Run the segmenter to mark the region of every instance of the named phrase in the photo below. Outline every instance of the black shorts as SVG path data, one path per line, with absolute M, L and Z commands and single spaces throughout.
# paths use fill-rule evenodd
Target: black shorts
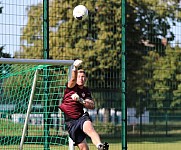
M 76 145 L 80 143 L 86 138 L 86 134 L 83 131 L 83 125 L 85 121 L 90 120 L 91 122 L 91 118 L 89 116 L 88 112 L 86 112 L 82 115 L 83 116 L 77 119 L 78 120 L 73 120 L 66 122 L 67 127 L 69 135 L 70 138 L 74 141 L 74 145 Z

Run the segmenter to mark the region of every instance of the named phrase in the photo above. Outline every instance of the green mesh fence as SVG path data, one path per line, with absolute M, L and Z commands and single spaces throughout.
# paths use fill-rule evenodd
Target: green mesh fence
M 60 148 L 63 149 L 67 149 L 68 140 L 67 133 L 65 130 L 64 119 L 62 113 L 59 111 L 58 106 L 62 99 L 64 89 L 66 83 L 68 79 L 69 70 L 69 66 L 62 66 L 40 65 L 16 64 L 2 64 L 0 67 L 0 89 L 1 93 L 0 100 L 0 132 L 1 130 L 0 139 L 0 149 L 10 149 L 14 150 L 20 148 L 20 143 L 22 138 L 24 138 L 24 142 L 21 149 L 43 149 L 45 144 L 48 144 L 48 147 L 52 149 Z M 25 137 L 22 137 L 23 131 L 24 126 L 28 108 L 32 96 L 32 103 L 25 133 Z M 48 98 L 48 104 L 47 108 L 48 112 L 44 112 L 45 104 L 45 94 Z M 45 118 L 45 113 L 47 114 L 48 118 Z M 45 69 L 48 73 L 44 74 Z M 47 132 L 48 137 L 45 137 L 46 133 Z M 32 92 L 33 88 L 34 84 L 34 92 Z M 45 142 L 46 138 L 48 143 Z
M 87 71 L 88 79 L 87 84 L 91 89 L 96 105 L 96 109 L 90 112 L 95 128 L 98 132 L 104 141 L 110 142 L 110 150 L 116 150 L 120 149 L 123 142 L 121 137 L 122 133 L 122 122 L 127 123 L 126 129 L 127 137 L 125 137 L 127 144 L 125 148 L 137 150 L 153 150 L 158 149 L 163 150 L 180 149 L 181 145 L 181 74 L 181 20 L 180 1 L 176 0 L 48 0 L 0 0 L 0 57 L 27 58 L 31 58 L 42 59 L 45 50 L 43 46 L 44 39 L 49 45 L 49 57 L 52 59 L 72 59 L 79 58 L 84 61 L 83 69 Z M 122 99 L 121 95 L 122 87 L 122 67 L 121 58 L 124 53 L 126 57 L 125 61 L 126 81 L 126 107 L 127 111 L 125 120 L 122 120 Z M 88 18 L 83 21 L 78 21 L 73 18 L 72 11 L 74 7 L 79 4 L 83 4 L 88 8 L 89 12 Z M 27 149 L 44 149 L 44 145 L 34 144 L 34 138 L 25 140 Z M 43 19 L 44 10 L 43 5 L 44 1 L 49 2 L 49 16 L 48 20 Z M 8 130 L 0 129 L 0 135 L 6 137 L 2 141 L 10 142 L 9 137 L 18 138 L 14 136 L 9 136 Z M 2 114 L 2 118 L 9 118 L 4 108 L 16 107 L 7 105 L 0 109 L 4 110 Z M 49 31 L 49 41 L 43 38 L 43 31 Z M 33 108 L 45 112 L 39 103 L 36 106 L 32 105 Z M 43 30 L 43 21 L 47 21 L 50 26 Z M 95 148 L 88 139 L 90 150 L 94 150 Z M 23 127 L 22 123 L 21 132 L 17 134 L 20 142 Z M 51 149 L 62 149 L 62 146 L 54 147 L 50 144 Z M 5 145 L 10 149 L 14 149 L 14 146 L 20 143 L 12 145 Z M 44 135 L 44 131 L 37 129 L 36 132 Z M 39 138 L 38 144 L 43 140 L 48 140 Z M 125 45 L 126 53 L 122 51 Z M 52 127 L 50 127 L 50 133 L 52 134 Z M 126 11 L 126 15 L 121 13 Z M 26 132 L 30 134 L 34 132 Z M 33 87 L 30 84 L 29 88 Z M 24 95 L 20 94 L 21 98 Z M 29 124 L 28 129 L 31 129 Z M 124 18 L 126 23 L 124 25 Z

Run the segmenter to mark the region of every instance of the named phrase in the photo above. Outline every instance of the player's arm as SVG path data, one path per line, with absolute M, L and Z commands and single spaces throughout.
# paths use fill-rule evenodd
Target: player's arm
M 81 65 L 82 61 L 83 60 L 75 60 L 73 64 L 72 74 L 71 78 L 68 83 L 68 87 L 71 88 L 72 88 L 76 85 L 77 79 L 77 75 L 78 71 L 77 71 L 79 66 Z
M 77 70 L 72 70 L 72 74 L 71 78 L 68 83 L 68 88 L 72 88 L 76 85 L 77 77 Z
M 84 105 L 85 108 L 90 109 L 95 109 L 95 104 L 93 100 L 89 98 L 86 98 L 85 101 L 82 97 L 81 99 L 77 93 L 75 93 L 71 95 L 72 100 L 73 100 L 77 101 L 83 105 Z
M 86 98 L 87 99 L 85 99 L 83 104 L 85 108 L 90 109 L 95 109 L 95 105 L 94 100 Z

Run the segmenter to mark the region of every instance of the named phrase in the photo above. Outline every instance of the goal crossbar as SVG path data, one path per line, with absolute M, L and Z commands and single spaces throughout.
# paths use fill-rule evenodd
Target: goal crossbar
M 58 60 L 42 59 L 23 59 L 7 58 L 0 58 L 0 64 L 6 63 L 7 64 L 30 64 L 45 65 L 72 65 L 74 61 L 75 60 Z

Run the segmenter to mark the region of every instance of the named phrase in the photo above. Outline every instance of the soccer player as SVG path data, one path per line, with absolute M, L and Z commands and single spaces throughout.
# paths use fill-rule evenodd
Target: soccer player
M 86 76 L 85 71 L 81 69 L 79 71 L 78 68 L 82 63 L 82 60 L 75 60 L 73 64 L 72 74 L 71 78 L 68 82 L 65 90 L 63 99 L 61 105 L 58 107 L 64 112 L 65 116 L 65 122 L 68 130 L 69 136 L 73 141 L 75 146 L 78 146 L 79 150 L 89 150 L 88 143 L 87 145 L 86 139 L 86 135 L 87 135 L 91 138 L 92 142 L 97 148 L 99 150 L 108 150 L 109 146 L 108 143 L 102 143 L 98 134 L 95 130 L 92 124 L 91 118 L 89 116 L 88 112 L 84 112 L 84 107 L 88 109 L 94 109 L 95 107 L 94 101 L 92 98 L 90 90 L 86 87 L 84 85 L 86 81 Z

